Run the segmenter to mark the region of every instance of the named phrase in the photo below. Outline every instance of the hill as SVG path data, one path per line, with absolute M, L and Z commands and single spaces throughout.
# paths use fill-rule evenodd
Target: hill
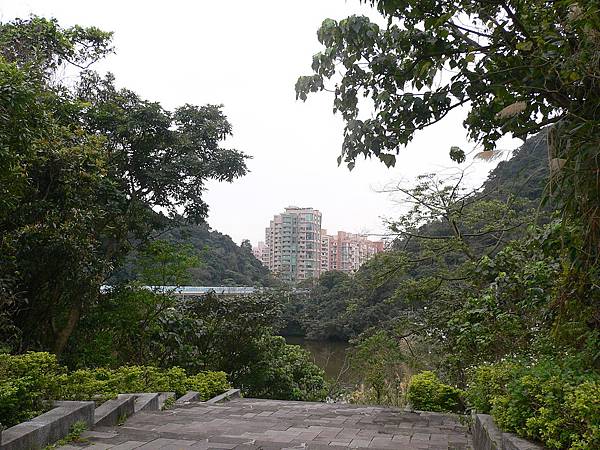
M 200 254 L 202 263 L 201 267 L 191 269 L 191 278 L 190 283 L 194 285 L 213 286 L 271 286 L 277 283 L 270 272 L 253 254 L 251 245 L 245 240 L 240 247 L 229 236 L 210 229 L 207 224 L 202 224 L 177 228 L 166 233 L 160 238 L 173 242 L 192 245 Z
M 520 147 L 514 151 L 510 159 L 500 162 L 490 173 L 487 179 L 483 184 L 483 193 L 497 192 L 496 196 L 504 196 L 509 193 L 528 200 L 539 201 L 543 198 L 549 175 L 547 139 L 547 132 L 543 131 L 531 137 Z
M 250 243 L 245 240 L 241 245 L 237 245 L 229 236 L 210 229 L 209 224 L 205 224 L 180 226 L 160 233 L 157 239 L 173 243 L 192 246 L 199 256 L 200 265 L 189 270 L 190 277 L 187 285 L 204 286 L 273 286 L 278 284 L 277 280 L 273 277 L 268 269 L 253 255 Z M 122 266 L 112 274 L 109 283 L 122 282 L 136 279 L 137 252 L 135 250 L 130 252 Z

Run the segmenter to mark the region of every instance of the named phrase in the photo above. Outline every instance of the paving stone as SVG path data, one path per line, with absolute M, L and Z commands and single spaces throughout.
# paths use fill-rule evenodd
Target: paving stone
M 371 441 L 370 439 L 353 439 L 350 443 L 348 447 L 353 448 L 368 448 Z
M 168 411 L 155 411 L 139 413 L 129 418 L 124 426 L 103 428 L 89 432 L 90 444 L 85 448 L 127 450 L 135 448 L 150 449 L 165 449 L 190 448 L 206 450 L 215 449 L 311 450 L 366 449 L 444 450 L 448 449 L 463 450 L 471 448 L 470 436 L 455 417 L 436 414 L 406 412 L 399 409 L 380 407 L 251 399 L 235 399 L 227 403 L 213 405 L 196 402 L 180 405 Z
M 126 441 L 111 448 L 111 450 L 131 450 L 139 447 L 145 444 L 147 442 L 139 441 Z

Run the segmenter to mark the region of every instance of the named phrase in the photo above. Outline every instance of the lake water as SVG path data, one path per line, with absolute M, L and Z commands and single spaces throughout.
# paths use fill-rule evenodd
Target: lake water
M 309 340 L 299 337 L 286 337 L 287 343 L 292 344 L 299 345 L 309 351 L 312 356 L 314 363 L 325 371 L 327 378 L 331 380 L 337 380 L 343 382 L 348 380 L 350 375 L 349 372 L 346 351 L 349 347 L 349 344 L 345 342 L 327 341 L 315 341 Z

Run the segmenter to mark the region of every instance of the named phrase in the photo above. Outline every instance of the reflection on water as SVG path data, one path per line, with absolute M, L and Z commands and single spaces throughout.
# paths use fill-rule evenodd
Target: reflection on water
M 301 337 L 285 337 L 287 343 L 292 344 L 299 345 L 309 351 L 313 358 L 314 363 L 325 371 L 326 375 L 329 380 L 337 380 L 341 382 L 349 381 L 350 375 L 348 368 L 348 363 L 346 359 L 346 350 L 350 347 L 348 343 L 344 342 L 328 341 L 318 341 L 306 340 Z

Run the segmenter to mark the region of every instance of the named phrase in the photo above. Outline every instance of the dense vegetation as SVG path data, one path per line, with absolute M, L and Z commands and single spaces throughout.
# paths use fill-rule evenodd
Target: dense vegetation
M 361 267 L 354 276 L 334 271 L 325 273 L 317 280 L 309 284 L 310 289 L 307 295 L 290 297 L 293 301 L 287 304 L 283 314 L 286 321 L 285 334 L 299 335 L 316 340 L 351 340 L 367 329 L 373 327 L 385 328 L 396 320 L 408 308 L 414 307 L 413 303 L 402 301 L 395 295 L 401 279 L 415 279 L 431 273 L 430 261 L 424 260 L 406 267 L 407 273 L 392 270 L 400 261 L 403 254 L 409 252 L 414 260 L 422 250 L 416 237 L 405 239 L 390 229 L 390 236 L 399 236 L 393 241 L 391 251 L 376 256 Z M 481 229 L 490 226 L 489 220 L 479 223 L 474 223 L 487 213 L 492 220 L 490 207 L 498 209 L 499 204 L 492 204 L 490 200 L 504 202 L 501 212 L 510 212 L 514 217 L 510 220 L 516 227 L 504 233 L 503 241 L 496 251 L 502 248 L 508 240 L 525 237 L 528 225 L 534 222 L 547 223 L 552 210 L 548 207 L 537 211 L 548 179 L 548 166 L 543 162 L 547 152 L 544 132 L 531 138 L 521 147 L 515 150 L 508 160 L 499 162 L 479 189 L 454 196 L 453 201 L 462 204 L 463 198 L 474 204 L 472 218 L 460 217 L 460 224 L 469 228 L 472 233 L 473 224 Z M 452 231 L 447 221 L 432 220 L 418 226 L 418 235 L 442 238 Z M 471 244 L 478 248 L 482 246 L 493 248 L 498 240 L 486 241 L 486 235 L 470 237 Z M 439 181 L 459 181 L 461 175 Z M 401 185 L 397 192 L 402 196 Z M 430 181 L 429 177 L 423 177 L 422 180 Z
M 481 189 L 464 189 L 462 171 L 448 178 L 426 173 L 410 185 L 397 185 L 397 194 L 411 208 L 388 224 L 394 245 L 353 274 L 325 273 L 302 299 L 277 291 L 242 298 L 211 295 L 201 301 L 177 299 L 171 292 L 152 291 L 143 286 L 180 285 L 191 279 L 210 284 L 272 285 L 267 272 L 253 259 L 247 242 L 239 249 L 201 223 L 209 208 L 201 198 L 206 180 L 232 181 L 246 173 L 246 154 L 221 146 L 232 130 L 219 105 L 184 105 L 170 112 L 126 89 L 117 89 L 112 74 L 102 77 L 87 68 L 111 51 L 110 34 L 94 28 L 61 28 L 56 22 L 36 17 L 0 24 L 0 344 L 7 353 L 0 358 L 0 419 L 12 424 L 45 408 L 43 400 L 55 398 L 105 398 L 123 389 L 183 390 L 192 386 L 209 392 L 227 387 L 221 371 L 249 396 L 321 401 L 329 393 L 321 372 L 305 352 L 274 335 L 275 328 L 312 337 L 352 341 L 349 363 L 364 387 L 351 395 L 353 400 L 459 412 L 471 407 L 492 414 L 499 426 L 554 448 L 600 448 L 600 189 L 599 100 L 600 10 L 595 0 L 454 1 L 370 0 L 387 21 L 382 27 L 363 17 L 324 21 L 317 35 L 325 50 L 313 57 L 313 74 L 299 79 L 295 90 L 302 99 L 334 82 L 334 108 L 346 122 L 341 161 L 352 167 L 359 156 L 376 157 L 390 167 L 415 133 L 439 121 L 457 107 L 470 108 L 464 124 L 471 139 L 484 148 L 477 156 L 488 160 L 497 156 L 496 141 L 506 133 L 528 140 L 510 161 L 500 163 Z M 55 74 L 67 68 L 77 72 L 73 84 L 63 85 Z M 467 159 L 465 150 L 452 146 L 449 157 L 459 165 Z M 374 106 L 374 114 L 362 114 L 365 106 Z
M 189 377 L 182 368 L 159 369 L 149 366 L 124 366 L 114 370 L 108 369 L 82 369 L 70 371 L 58 364 L 55 355 L 42 352 L 33 352 L 16 356 L 0 354 L 0 422 L 5 426 L 11 426 L 31 418 L 46 411 L 54 399 L 102 402 L 115 397 L 120 393 L 159 392 L 173 392 L 180 397 L 188 390 L 199 391 L 201 399 L 206 400 L 227 390 L 230 386 L 224 372 L 204 372 Z
M 470 109 L 464 124 L 470 137 L 484 148 L 477 156 L 486 159 L 497 157 L 497 140 L 507 133 L 523 138 L 534 135 L 512 161 L 499 165 L 483 188 L 472 193 L 462 188 L 462 175 L 446 178 L 425 174 L 411 186 L 398 186 L 397 191 L 412 209 L 389 224 L 395 239 L 394 250 L 377 257 L 352 277 L 326 273 L 302 304 L 288 306 L 290 318 L 311 337 L 353 338 L 352 362 L 368 388 L 358 398 L 393 404 L 408 400 L 417 408 L 458 411 L 468 405 L 491 414 L 502 428 L 542 442 L 549 448 L 587 449 L 600 447 L 600 272 L 599 115 L 595 105 L 599 100 L 600 10 L 596 1 L 524 1 L 516 2 L 374 0 L 370 2 L 387 20 L 383 27 L 364 17 L 353 16 L 340 21 L 325 19 L 317 35 L 325 49 L 313 57 L 313 75 L 299 78 L 296 95 L 304 100 L 310 92 L 334 91 L 334 112 L 340 112 L 346 124 L 340 161 L 354 167 L 359 156 L 377 157 L 389 167 L 395 164 L 401 149 L 419 131 L 443 119 L 449 112 L 464 105 Z M 449 157 L 459 164 L 466 160 L 466 151 L 452 146 Z M 401 380 L 407 370 L 423 370 L 407 384 Z M 387 362 L 375 371 L 369 369 L 374 355 Z M 323 325 L 313 319 L 322 311 L 327 319 Z
M 253 255 L 251 244 L 244 240 L 240 247 L 228 236 L 209 228 L 207 224 L 203 224 L 180 226 L 162 232 L 159 239 L 175 244 L 192 248 L 199 257 L 197 264 L 189 270 L 188 284 L 196 286 L 276 286 L 278 281 L 269 273 L 271 272 Z M 111 277 L 111 282 L 131 280 L 136 280 L 135 266 L 140 256 L 138 251 L 132 251 L 127 257 L 125 262 L 121 269 Z
M 238 248 L 229 238 L 211 230 L 203 221 L 209 209 L 202 197 L 206 180 L 232 181 L 246 173 L 246 154 L 222 146 L 232 129 L 220 106 L 185 104 L 171 112 L 125 88 L 117 89 L 113 75 L 100 76 L 88 67 L 112 51 L 111 34 L 92 27 L 61 27 L 56 21 L 35 17 L 0 24 L 0 346 L 2 365 L 0 371 L 2 424 L 12 424 L 44 409 L 48 400 L 63 398 L 105 398 L 123 390 L 183 390 L 193 387 L 213 394 L 211 376 L 220 389 L 228 382 L 219 374 L 226 371 L 229 381 L 246 394 L 280 398 L 322 400 L 326 393 L 323 375 L 302 350 L 287 345 L 272 333 L 280 312 L 276 298 L 217 298 L 179 302 L 172 292 L 151 291 L 143 286 L 196 284 L 264 285 L 272 282 L 265 268 L 254 258 L 247 242 Z M 58 75 L 69 70 L 68 84 Z

